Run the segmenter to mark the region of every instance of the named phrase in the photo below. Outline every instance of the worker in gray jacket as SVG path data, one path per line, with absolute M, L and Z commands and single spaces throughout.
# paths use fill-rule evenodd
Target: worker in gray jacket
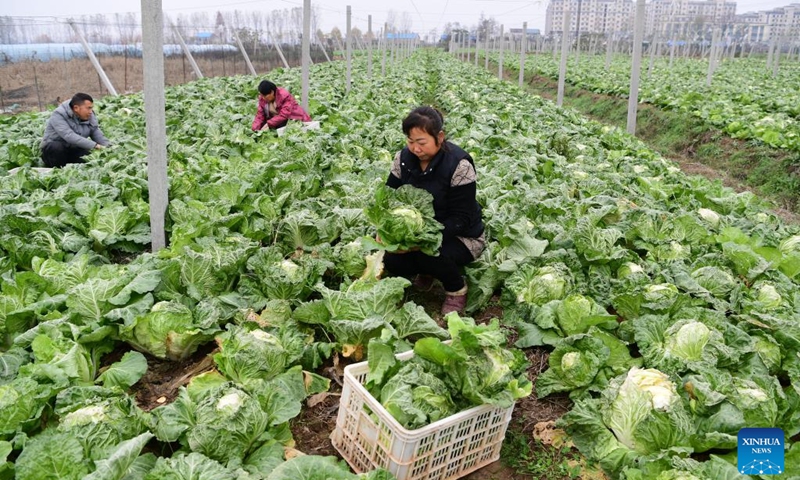
M 95 149 L 100 149 L 111 144 L 100 130 L 96 116 L 93 112 L 93 100 L 90 95 L 83 93 L 76 93 L 71 100 L 64 102 L 55 109 L 47 123 L 41 145 L 42 155 L 42 160 L 47 167 L 61 167 L 70 163 L 83 163 L 83 157 Z

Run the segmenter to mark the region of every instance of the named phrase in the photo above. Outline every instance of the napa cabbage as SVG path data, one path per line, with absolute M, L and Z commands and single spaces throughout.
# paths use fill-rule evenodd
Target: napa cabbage
M 424 190 L 407 184 L 395 189 L 382 185 L 376 191 L 372 204 L 365 209 L 366 216 L 376 228 L 381 243 L 376 242 L 370 238 L 364 238 L 363 242 L 368 246 L 383 249 L 389 252 L 406 251 L 415 248 L 428 255 L 437 256 L 441 245 L 443 225 L 436 220 L 432 195 Z

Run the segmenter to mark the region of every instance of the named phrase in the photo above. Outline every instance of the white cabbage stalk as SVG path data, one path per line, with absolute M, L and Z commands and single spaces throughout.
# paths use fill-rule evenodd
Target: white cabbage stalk
M 562 358 L 561 362 L 561 366 L 562 370 L 566 371 L 571 369 L 579 363 L 581 354 L 578 352 L 567 352 Z
M 275 336 L 269 333 L 262 330 L 254 330 L 248 333 L 254 337 L 258 340 L 265 343 L 277 344 L 278 342 Z
M 774 286 L 770 284 L 762 284 L 758 289 L 758 301 L 762 303 L 768 307 L 777 307 L 781 305 L 782 301 L 782 297 Z
M 753 399 L 759 402 L 764 402 L 768 400 L 768 395 L 763 391 L 759 389 L 753 388 L 737 388 L 737 392 L 742 396 L 748 397 Z
M 670 244 L 670 250 L 676 254 L 677 255 L 681 255 L 685 252 L 686 248 L 681 244 L 680 243 L 675 241 L 671 241 Z
M 640 273 L 644 273 L 644 269 L 639 265 L 633 262 L 627 262 L 620 267 L 617 272 L 617 278 L 623 278 Z
M 283 260 L 280 264 L 281 269 L 286 273 L 288 277 L 295 280 L 298 274 L 299 266 L 290 260 Z
M 94 405 L 92 406 L 84 407 L 68 414 L 61 420 L 61 424 L 67 427 L 71 427 L 102 422 L 106 417 L 105 405 Z
M 647 288 L 648 291 L 652 293 L 656 293 L 665 290 L 669 290 L 669 284 L 656 284 L 654 285 L 649 285 Z
M 646 286 L 644 290 L 644 296 L 647 301 L 659 300 L 665 298 L 672 298 L 678 293 L 678 289 L 670 283 L 658 283 L 656 284 Z
M 417 210 L 412 208 L 403 207 L 399 207 L 392 210 L 391 213 L 394 216 L 401 217 L 405 219 L 409 223 L 413 225 L 420 225 L 420 226 L 424 224 L 424 220 L 421 213 Z
M 651 402 L 652 408 L 662 411 L 667 411 L 669 406 L 677 397 L 674 386 L 667 375 L 655 369 L 640 369 L 635 367 L 630 370 L 621 390 L 635 386 L 635 388 L 648 394 Z
M 720 221 L 720 216 L 714 211 L 709 209 L 703 208 L 699 208 L 698 213 L 702 219 L 713 226 L 718 226 Z
M 219 411 L 227 410 L 229 414 L 233 414 L 241 407 L 242 403 L 242 398 L 238 392 L 234 392 L 224 396 L 219 399 L 215 408 Z

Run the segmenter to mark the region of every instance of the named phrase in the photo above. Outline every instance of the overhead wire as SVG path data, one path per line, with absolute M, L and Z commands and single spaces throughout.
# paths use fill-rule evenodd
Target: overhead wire
M 410 0 L 411 3 L 420 18 L 421 23 L 422 23 L 421 27 L 423 32 L 425 31 L 425 23 L 420 12 L 415 3 L 414 0 Z

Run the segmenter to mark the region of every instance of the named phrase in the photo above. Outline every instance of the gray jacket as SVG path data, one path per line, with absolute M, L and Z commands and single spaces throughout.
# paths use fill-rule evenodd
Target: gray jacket
M 67 100 L 56 108 L 47 122 L 41 146 L 43 149 L 48 143 L 59 142 L 69 146 L 90 150 L 98 144 L 105 146 L 109 145 L 109 141 L 100 130 L 96 116 L 93 111 L 88 121 L 81 121 L 74 113 Z

